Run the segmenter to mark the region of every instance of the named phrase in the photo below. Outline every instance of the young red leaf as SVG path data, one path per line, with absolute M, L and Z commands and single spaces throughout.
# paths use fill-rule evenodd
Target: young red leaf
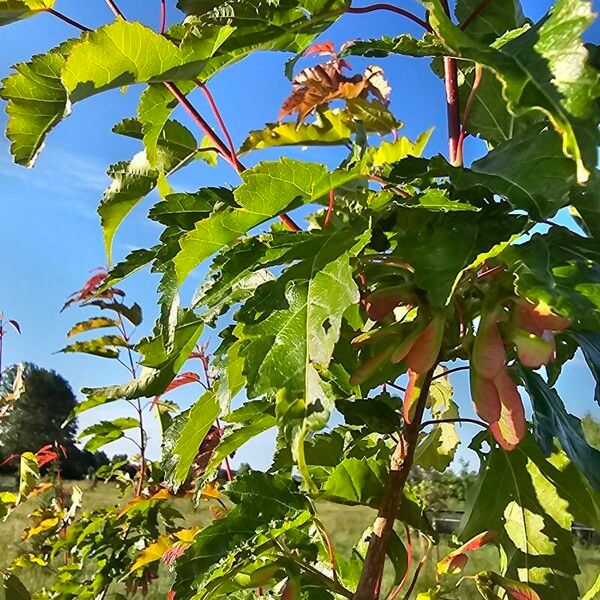
M 193 372 L 185 372 L 176 376 L 174 380 L 167 386 L 165 392 L 168 392 L 188 384 L 193 383 L 200 383 L 201 381 L 199 375 Z

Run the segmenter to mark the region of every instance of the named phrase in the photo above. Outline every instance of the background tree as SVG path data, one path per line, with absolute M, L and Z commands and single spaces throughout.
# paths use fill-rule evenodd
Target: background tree
M 0 425 L 0 455 L 4 456 L 36 450 L 46 444 L 57 442 L 68 448 L 74 446 L 77 424 L 75 420 L 63 427 L 64 422 L 77 404 L 76 398 L 68 382 L 56 372 L 45 369 L 28 362 L 24 368 L 23 377 L 25 391 L 20 398 L 13 411 Z M 0 383 L 3 392 L 12 389 L 16 368 L 12 367 L 5 372 Z

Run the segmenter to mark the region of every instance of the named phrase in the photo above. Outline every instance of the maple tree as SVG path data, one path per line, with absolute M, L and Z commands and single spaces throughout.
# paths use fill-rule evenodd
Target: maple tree
M 135 481 L 117 475 L 136 495 L 124 507 L 76 517 L 77 506 L 47 546 L 43 561 L 68 548 L 71 557 L 43 598 L 104 598 L 116 577 L 126 581 L 128 595 L 149 587 L 161 557 L 174 574 L 170 597 L 177 600 L 213 598 L 394 599 L 413 597 L 426 555 L 416 567 L 407 560 L 411 529 L 438 543 L 423 504 L 406 486 L 412 467 L 448 469 L 461 442 L 455 426 L 466 421 L 482 429 L 469 443 L 480 459 L 480 472 L 470 492 L 454 550 L 438 563 L 438 584 L 419 599 L 460 598 L 465 586 L 475 586 L 484 598 L 582 598 L 574 578 L 579 570 L 570 539 L 573 521 L 599 528 L 600 452 L 586 442 L 580 420 L 569 413 L 554 387 L 563 367 L 580 348 L 600 389 L 599 173 L 597 167 L 600 84 L 597 47 L 581 40 L 594 17 L 590 0 L 558 0 L 538 23 L 525 17 L 518 0 L 421 0 L 422 17 L 392 4 L 352 5 L 346 0 L 178 0 L 180 22 L 166 28 L 170 1 L 158 1 L 159 31 L 128 19 L 114 0 L 105 0 L 116 19 L 94 30 L 57 11 L 54 0 L 0 0 L 0 25 L 46 12 L 74 27 L 74 37 L 20 65 L 2 83 L 12 155 L 17 164 L 32 166 L 48 135 L 83 100 L 115 88 L 143 83 L 137 114 L 113 126 L 114 133 L 140 141 L 141 152 L 108 168 L 111 181 L 98 206 L 109 264 L 68 301 L 115 312 L 74 326 L 71 335 L 113 326 L 117 333 L 66 347 L 116 360 L 124 351 L 132 379 L 121 385 L 87 389 L 79 412 L 121 400 L 133 405 L 138 414 L 92 425 L 83 434 L 95 449 L 138 428 L 140 459 Z M 252 53 L 266 49 L 294 53 L 284 68 L 292 84 L 277 121 L 251 133 L 237 149 L 208 86 L 214 74 Z M 427 156 L 428 131 L 413 141 L 397 133 L 402 124 L 389 109 L 390 90 L 382 65 L 352 74 L 351 56 L 384 57 L 394 54 L 426 59 L 443 81 L 447 104 L 448 156 Z M 347 41 L 339 50 L 320 37 L 338 20 L 376 10 L 420 25 L 424 34 Z M 318 500 L 377 508 L 377 518 L 348 555 L 336 551 L 314 505 Z M 159 275 L 160 315 L 150 336 L 134 343 L 123 323 L 140 324 L 140 307 L 126 305 L 117 285 L 145 266 Z M 154 189 L 162 196 L 147 217 L 164 228 L 155 246 L 135 250 L 115 264 L 111 246 L 122 221 Z M 277 446 L 270 471 L 232 475 L 222 491 L 214 486 L 221 465 L 250 439 L 269 429 L 277 429 Z M 348 155 L 337 168 L 284 157 L 245 168 L 242 156 L 268 147 L 342 146 Z M 221 161 L 230 165 L 242 182 L 236 187 L 207 187 L 175 194 L 168 178 L 182 168 L 206 168 Z M 189 493 L 213 503 L 213 522 L 202 530 L 180 527 L 168 499 Z M 163 427 L 161 463 L 146 460 L 143 412 L 146 405 L 157 411 Z M 190 307 L 180 307 L 178 291 L 191 272 L 208 260 L 210 268 Z M 474 414 L 453 401 L 449 374 L 468 369 Z M 180 413 L 162 395 L 182 386 L 205 386 L 192 408 Z M 480 573 L 469 572 L 469 556 L 485 544 L 498 547 L 497 569 Z M 485 141 L 486 153 L 468 166 L 463 163 L 469 136 Z M 191 102 L 195 89 L 206 97 L 220 135 Z M 209 329 L 217 329 L 221 342 L 211 358 L 197 340 Z M 560 211 L 573 215 L 571 228 L 550 220 Z M 196 133 L 171 117 L 176 109 L 192 120 Z M 76 571 L 90 557 L 99 565 L 95 574 Z M 309 57 L 322 61 L 294 73 L 298 62 Z M 293 211 L 303 206 L 311 211 L 302 225 Z M 201 369 L 191 371 L 186 362 L 199 359 Z M 235 411 L 230 403 L 241 395 L 245 400 Z M 327 428 L 336 413 L 344 421 Z M 114 477 L 119 464 L 103 470 Z

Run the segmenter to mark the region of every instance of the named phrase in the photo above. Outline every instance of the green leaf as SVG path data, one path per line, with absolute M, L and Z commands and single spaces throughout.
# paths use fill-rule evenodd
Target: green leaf
M 577 341 L 589 368 L 596 382 L 595 397 L 596 403 L 600 405 L 600 333 L 588 331 L 581 331 L 570 334 Z
M 233 424 L 226 427 L 225 431 L 206 468 L 206 476 L 210 476 L 226 457 L 230 456 L 248 441 L 263 432 L 277 425 L 277 421 L 274 415 L 274 407 L 272 402 L 261 400 L 246 403 L 243 407 L 232 413 L 224 419 Z
M 454 56 L 481 64 L 493 70 L 504 86 L 504 95 L 512 113 L 517 114 L 533 110 L 543 112 L 562 136 L 564 153 L 577 163 L 577 182 L 584 183 L 589 179 L 589 171 L 597 165 L 596 149 L 598 114 L 596 99 L 600 94 L 599 73 L 586 64 L 587 52 L 581 40 L 582 34 L 594 18 L 591 2 L 582 0 L 558 0 L 544 19 L 497 49 L 483 44 L 451 23 L 440 0 L 422 0 L 429 11 L 429 23 Z
M 129 162 L 121 162 L 110 166 L 108 174 L 112 181 L 111 185 L 106 189 L 98 209 L 104 233 L 106 251 L 110 261 L 113 238 L 117 229 L 129 212 L 147 195 L 158 186 L 162 172 L 166 177 L 181 168 L 194 159 L 197 153 L 197 144 L 195 138 L 187 128 L 175 121 L 168 121 L 165 126 L 158 141 L 158 159 L 156 168 L 151 168 L 145 152 L 141 151 Z M 141 139 L 141 125 L 136 120 L 128 119 L 115 127 L 113 131 Z
M 122 438 L 127 430 L 139 427 L 139 421 L 131 417 L 122 417 L 109 421 L 101 421 L 85 428 L 79 435 L 79 439 L 90 438 L 85 444 L 85 448 L 93 453 L 105 445 Z
M 116 335 L 108 335 L 96 339 L 76 342 L 67 346 L 60 350 L 60 352 L 69 353 L 85 353 L 107 358 L 117 358 L 119 355 L 119 347 L 127 348 L 131 346 L 123 337 Z
M 554 227 L 546 234 L 535 234 L 525 243 L 513 246 L 502 253 L 501 259 L 509 265 L 516 275 L 515 287 L 517 294 L 537 304 L 543 302 L 556 312 L 573 320 L 572 329 L 596 330 L 600 328 L 600 274 L 596 267 L 600 258 L 600 252 L 595 240 L 582 237 L 563 227 Z
M 428 161 L 421 159 L 407 159 L 398 163 L 391 171 L 390 178 L 394 181 L 423 174 L 432 177 L 449 177 L 458 190 L 469 190 L 484 187 L 494 194 L 503 196 L 516 208 L 526 210 L 534 219 L 541 220 L 553 214 L 559 209 L 569 203 L 569 195 L 575 179 L 575 171 L 572 161 L 563 156 L 560 139 L 554 132 L 549 130 L 541 132 L 534 128 L 525 133 L 514 137 L 498 146 L 484 157 L 474 162 L 469 169 L 460 169 L 450 166 L 440 155 Z
M 333 406 L 329 386 L 320 373 L 329 366 L 340 331 L 343 315 L 348 308 L 360 300 L 350 261 L 367 243 L 369 235 L 364 233 L 355 239 L 356 231 L 342 230 L 330 235 L 313 235 L 312 251 L 305 260 L 290 268 L 280 280 L 262 287 L 265 298 L 277 304 L 258 322 L 252 322 L 247 314 L 241 334 L 242 339 L 247 340 L 240 353 L 245 357 L 244 371 L 248 380 L 247 392 L 249 398 L 282 391 L 278 410 L 295 452 L 300 450 L 300 445 L 306 431 L 323 427 Z M 261 296 L 255 295 L 255 300 L 261 302 Z
M 339 503 L 354 505 L 362 505 L 378 507 L 388 474 L 388 468 L 382 461 L 375 458 L 362 459 L 358 458 L 347 458 L 333 469 L 323 488 L 324 499 Z
M 272 147 L 300 145 L 304 146 L 319 145 L 342 145 L 348 143 L 360 122 L 367 133 L 379 133 L 384 134 L 401 127 L 401 123 L 397 121 L 389 110 L 377 102 L 369 102 L 360 98 L 349 102 L 345 109 L 336 109 L 317 112 L 314 123 L 303 123 L 299 125 L 291 122 L 281 123 L 269 123 L 263 130 L 251 131 L 239 150 L 240 153 Z
M 400 431 L 402 425 L 402 421 L 397 411 L 393 406 L 392 398 L 387 394 L 381 394 L 380 396 L 366 399 L 348 400 L 340 400 L 336 401 L 336 407 L 344 416 L 346 423 L 352 425 L 365 425 L 371 430 L 384 434 L 389 434 Z
M 539 375 L 527 369 L 521 369 L 521 375 L 532 401 L 534 410 L 533 415 L 535 437 L 546 455 L 552 451 L 554 444 L 554 439 L 558 439 L 566 454 L 588 480 L 596 490 L 600 491 L 600 450 L 590 446 L 585 437 L 580 419 L 567 412 L 562 401 L 555 390 L 549 387 Z
M 69 40 L 46 53 L 34 56 L 29 62 L 20 63 L 14 66 L 16 72 L 3 80 L 0 95 L 7 103 L 6 111 L 8 116 L 6 133 L 11 143 L 10 149 L 16 163 L 29 167 L 33 166 L 47 134 L 52 130 L 61 119 L 70 114 L 71 109 L 67 93 L 60 79 L 61 72 L 74 40 Z
M 345 45 L 344 49 L 341 53 L 342 56 L 354 55 L 381 58 L 386 57 L 390 54 L 398 54 L 418 57 L 433 56 L 442 56 L 447 52 L 437 36 L 427 32 L 422 39 L 418 40 L 408 34 L 403 34 L 392 38 L 385 36 L 379 39 L 360 40 L 352 41 Z
M 135 348 L 143 357 L 140 363 L 143 367 L 139 377 L 126 384 L 108 387 L 96 388 L 84 388 L 82 392 L 91 397 L 95 406 L 118 399 L 132 399 L 144 397 L 151 397 L 162 394 L 178 373 L 192 351 L 202 330 L 203 322 L 190 310 L 178 312 L 177 321 L 172 342 L 168 343 L 165 334 L 161 331 L 156 331 L 155 337 L 145 338 L 138 343 Z
M 19 488 L 18 495 L 15 501 L 15 507 L 27 499 L 29 495 L 35 488 L 38 484 L 40 478 L 40 474 L 36 456 L 30 452 L 25 452 L 21 454 L 19 464 Z
M 579 217 L 583 222 L 585 231 L 597 240 L 600 240 L 600 171 L 595 170 L 592 174 L 590 181 L 584 189 L 578 186 L 573 190 L 571 197 L 572 206 L 577 212 Z
M 323 31 L 341 16 L 349 4 L 344 0 L 281 0 L 256 4 L 247 0 L 233 0 L 224 5 L 214 2 L 201 3 L 194 0 L 179 0 L 178 6 L 191 17 L 187 20 L 194 35 L 201 37 L 206 27 L 220 27 L 227 26 L 233 29 L 231 35 L 218 49 L 202 71 L 197 75 L 200 80 L 205 81 L 224 67 L 242 59 L 250 53 L 259 50 L 282 50 L 290 52 L 301 52 Z
M 209 55 L 203 46 L 198 52 L 198 46 L 193 43 L 183 43 L 179 46 L 138 22 L 119 19 L 94 31 L 84 33 L 82 37 L 72 48 L 62 72 L 62 80 L 72 102 L 84 99 L 104 91 L 136 83 L 172 81 L 181 78 L 193 77 L 200 71 Z M 140 53 L 142 47 L 144 52 Z
M 415 277 L 418 285 L 428 292 L 433 303 L 440 306 L 448 303 L 462 275 L 466 270 L 475 268 L 488 258 L 498 255 L 524 229 L 526 221 L 524 217 L 509 215 L 507 209 L 501 205 L 490 205 L 478 212 L 429 213 L 406 209 L 398 215 L 403 231 L 395 235 L 394 255 L 409 263 L 415 269 Z M 413 235 L 417 227 L 420 236 Z
M 432 468 L 443 472 L 449 467 L 453 460 L 460 441 L 454 423 L 438 423 L 429 434 L 422 435 L 415 452 L 414 462 L 423 468 L 428 469 Z M 438 377 L 431 385 L 428 401 L 428 405 L 431 411 L 432 420 L 450 419 L 459 417 L 458 407 L 453 399 L 454 392 L 453 387 L 447 377 Z
M 595 497 L 586 482 L 562 453 L 555 453 L 546 461 L 532 437 L 528 436 L 514 451 L 507 452 L 495 447 L 483 460 L 479 474 L 468 496 L 464 517 L 461 523 L 459 536 L 462 541 L 466 541 L 485 531 L 495 531 L 505 559 L 505 575 L 528 584 L 545 600 L 557 600 L 569 597 L 580 597 L 573 577 L 579 572 L 572 546 L 571 526 L 575 520 L 585 523 L 597 523 L 599 512 Z M 479 445 L 484 437 L 473 443 Z
M 55 0 L 0 0 L 0 26 L 9 24 L 19 20 L 34 16 L 54 6 Z
M 184 235 L 179 242 L 181 249 L 174 260 L 174 264 L 178 281 L 182 282 L 192 270 L 205 259 L 254 227 L 284 212 L 292 206 L 315 201 L 326 194 L 332 189 L 356 178 L 359 173 L 340 170 L 328 173 L 324 165 L 308 163 L 283 158 L 276 162 L 264 162 L 242 173 L 243 184 L 233 193 L 238 207 L 230 207 L 216 211 L 207 218 L 197 223 L 194 230 Z
M 194 404 L 192 408 L 176 418 L 174 422 L 166 432 L 163 440 L 164 450 L 164 457 L 163 462 L 169 485 L 176 488 L 187 479 L 190 469 L 197 455 L 203 440 L 220 413 L 220 408 L 214 393 L 207 390 Z
M 494 2 L 488 3 L 464 29 L 472 37 L 484 43 L 491 43 L 509 31 L 522 26 L 525 21 L 521 6 L 520 0 L 497 0 Z M 459 22 L 464 23 L 481 4 L 481 0 L 458 0 L 455 7 L 455 14 Z
M 119 324 L 117 320 L 106 317 L 94 317 L 78 323 L 71 328 L 67 334 L 67 337 L 73 337 L 81 333 L 82 333 L 101 328 L 112 327 L 118 327 Z
M 311 519 L 310 506 L 307 499 L 297 491 L 295 483 L 287 478 L 265 474 L 256 471 L 236 478 L 227 488 L 226 494 L 236 505 L 224 518 L 214 522 L 197 533 L 191 545 L 176 563 L 176 580 L 173 588 L 177 595 L 186 596 L 193 592 L 200 599 L 209 594 L 212 588 L 231 580 L 231 571 L 257 558 L 263 548 L 272 548 L 272 540 L 288 530 L 296 530 Z M 216 567 L 220 563 L 223 568 Z

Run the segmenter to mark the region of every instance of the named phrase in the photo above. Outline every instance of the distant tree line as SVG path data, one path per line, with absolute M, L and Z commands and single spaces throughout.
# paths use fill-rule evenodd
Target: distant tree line
M 0 422 L 0 464 L 13 456 L 17 456 L 25 452 L 35 452 L 40 448 L 48 444 L 60 444 L 64 449 L 60 464 L 62 476 L 67 479 L 82 479 L 102 465 L 110 461 L 104 452 L 90 452 L 76 445 L 77 419 L 65 423 L 78 403 L 68 382 L 58 373 L 27 363 L 23 372 L 24 392 L 19 398 L 10 414 Z M 12 389 L 17 370 L 14 366 L 5 371 L 0 382 L 0 393 L 6 393 Z M 18 466 L 18 461 L 9 461 L 0 468 L 0 473 L 14 473 Z

